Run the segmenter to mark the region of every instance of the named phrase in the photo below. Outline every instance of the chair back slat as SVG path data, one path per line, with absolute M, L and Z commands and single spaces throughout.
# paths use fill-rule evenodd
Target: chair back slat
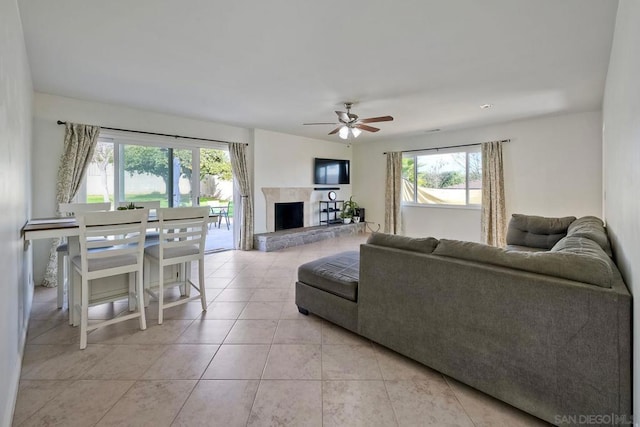
M 135 210 L 100 212 L 91 212 L 78 215 L 78 222 L 80 226 L 80 243 L 81 261 L 83 274 L 89 274 L 91 260 L 108 261 L 109 258 L 120 261 L 117 268 L 134 271 L 142 265 L 144 246 L 145 233 L 148 215 L 148 209 L 137 209 Z M 131 263 L 122 264 L 123 257 L 133 256 Z M 102 262 L 104 270 L 113 269 L 108 262 Z M 97 241 L 89 240 L 94 236 L 103 236 L 103 240 Z
M 158 210 L 158 227 L 160 235 L 159 242 L 160 257 L 162 258 L 165 249 L 197 245 L 200 253 L 204 253 L 204 247 L 206 239 L 209 211 L 208 207 L 205 206 L 201 207 L 166 208 Z

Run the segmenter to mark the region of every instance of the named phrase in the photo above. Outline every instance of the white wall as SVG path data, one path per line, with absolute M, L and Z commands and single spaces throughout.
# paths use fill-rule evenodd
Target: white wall
M 255 157 L 254 174 L 254 195 L 255 233 L 267 232 L 265 199 L 261 187 L 317 187 L 313 182 L 313 161 L 315 157 L 323 158 L 352 159 L 352 149 L 346 144 L 339 142 L 329 142 L 263 130 L 255 130 L 254 141 L 254 153 Z M 319 221 L 317 201 L 322 200 L 328 200 L 326 191 L 315 191 L 311 197 L 314 203 L 313 224 L 317 225 Z M 338 200 L 347 199 L 351 196 L 351 185 L 340 185 L 340 190 L 336 192 Z
M 4 208 L 0 219 L 0 270 L 2 274 L 2 295 L 0 305 L 0 425 L 10 426 L 19 380 L 20 368 L 28 318 L 31 308 L 32 296 L 30 251 L 24 251 L 20 230 L 30 215 L 31 178 L 30 160 L 31 148 L 32 98 L 33 93 L 29 68 L 27 61 L 22 29 L 16 0 L 0 0 L 0 154 L 0 199 Z
M 367 221 L 372 221 L 374 230 L 377 224 L 384 225 L 384 206 L 385 152 L 477 143 L 494 140 L 510 139 L 503 150 L 506 207 L 508 218 L 513 212 L 544 216 L 587 215 L 602 216 L 601 185 L 601 115 L 598 111 L 518 121 L 497 125 L 446 132 L 440 132 L 396 140 L 373 143 L 362 141 L 354 146 L 354 197 L 366 210 Z M 430 207 L 403 207 L 403 218 L 404 234 L 411 236 L 429 236 L 476 241 L 480 241 L 480 209 L 470 209 Z
M 36 93 L 34 100 L 34 139 L 33 162 L 33 217 L 54 216 L 56 208 L 55 193 L 57 172 L 63 149 L 64 127 L 56 124 L 57 120 L 120 128 L 222 140 L 226 141 L 251 143 L 253 133 L 247 129 L 211 122 L 145 111 L 117 105 L 86 101 L 40 93 Z M 43 241 L 34 242 L 34 269 L 35 283 L 40 284 L 43 278 L 48 258 L 50 241 Z M 252 167 L 252 145 L 250 143 L 248 165 Z M 208 147 L 206 142 L 200 141 L 203 147 Z
M 640 75 L 640 52 L 637 47 L 640 36 L 640 3 L 636 0 L 620 0 L 618 10 L 613 44 L 606 84 L 603 109 L 604 185 L 604 203 L 606 224 L 611 238 L 617 264 L 632 295 L 637 295 L 640 291 L 640 199 L 640 83 L 638 79 Z M 640 415 L 640 326 L 640 310 L 636 307 L 633 311 L 633 352 L 634 356 L 633 369 L 633 412 L 638 423 Z

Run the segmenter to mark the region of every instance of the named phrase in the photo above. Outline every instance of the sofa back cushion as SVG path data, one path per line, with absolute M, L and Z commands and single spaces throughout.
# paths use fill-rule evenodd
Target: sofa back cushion
M 566 236 L 569 225 L 577 219 L 573 217 L 551 218 L 536 216 L 517 214 L 513 214 L 508 227 L 506 239 L 507 245 L 512 245 L 539 248 L 549 250 L 561 239 Z
M 594 216 L 586 216 L 578 219 L 571 223 L 567 231 L 567 237 L 580 237 L 589 239 L 599 245 L 609 257 L 612 257 L 612 252 L 609 240 L 605 229 L 602 220 Z
M 612 287 L 613 273 L 611 262 L 598 245 L 594 245 L 600 252 L 601 256 L 594 256 L 585 252 L 565 250 L 534 252 L 508 251 L 504 249 L 473 242 L 442 239 L 432 254 L 494 265 L 587 283 L 607 288 Z
M 403 236 L 380 233 L 372 233 L 366 243 L 375 245 L 389 247 L 422 253 L 431 254 L 438 244 L 438 240 L 432 237 L 422 238 L 414 238 Z

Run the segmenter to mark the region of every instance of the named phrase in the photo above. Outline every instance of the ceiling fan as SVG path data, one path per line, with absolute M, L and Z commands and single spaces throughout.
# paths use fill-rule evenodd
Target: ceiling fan
M 335 111 L 338 117 L 339 122 L 326 123 L 322 122 L 318 123 L 303 123 L 303 125 L 337 125 L 339 126 L 328 134 L 331 135 L 338 133 L 341 139 L 348 139 L 350 135 L 354 138 L 356 138 L 361 134 L 362 130 L 370 132 L 377 132 L 381 129 L 366 124 L 371 123 L 390 121 L 394 120 L 392 116 L 384 116 L 361 119 L 355 114 L 351 112 L 352 102 L 345 102 L 346 112 L 340 111 Z

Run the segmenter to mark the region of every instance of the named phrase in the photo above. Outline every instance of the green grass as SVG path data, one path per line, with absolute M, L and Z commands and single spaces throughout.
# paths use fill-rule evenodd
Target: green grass
M 167 195 L 155 192 L 156 193 L 144 194 L 133 194 L 125 195 L 125 200 L 128 202 L 138 202 L 155 201 L 159 200 L 161 204 L 161 207 L 168 207 Z M 200 203 L 204 205 L 211 201 L 219 205 L 225 205 L 229 202 L 226 200 L 221 200 L 205 197 L 200 197 Z M 87 195 L 87 203 L 100 203 L 104 202 L 102 195 Z M 181 205 L 185 206 L 189 206 L 191 202 L 191 198 L 187 195 L 183 195 L 181 199 Z M 110 195 L 110 201 L 113 205 L 113 195 Z

